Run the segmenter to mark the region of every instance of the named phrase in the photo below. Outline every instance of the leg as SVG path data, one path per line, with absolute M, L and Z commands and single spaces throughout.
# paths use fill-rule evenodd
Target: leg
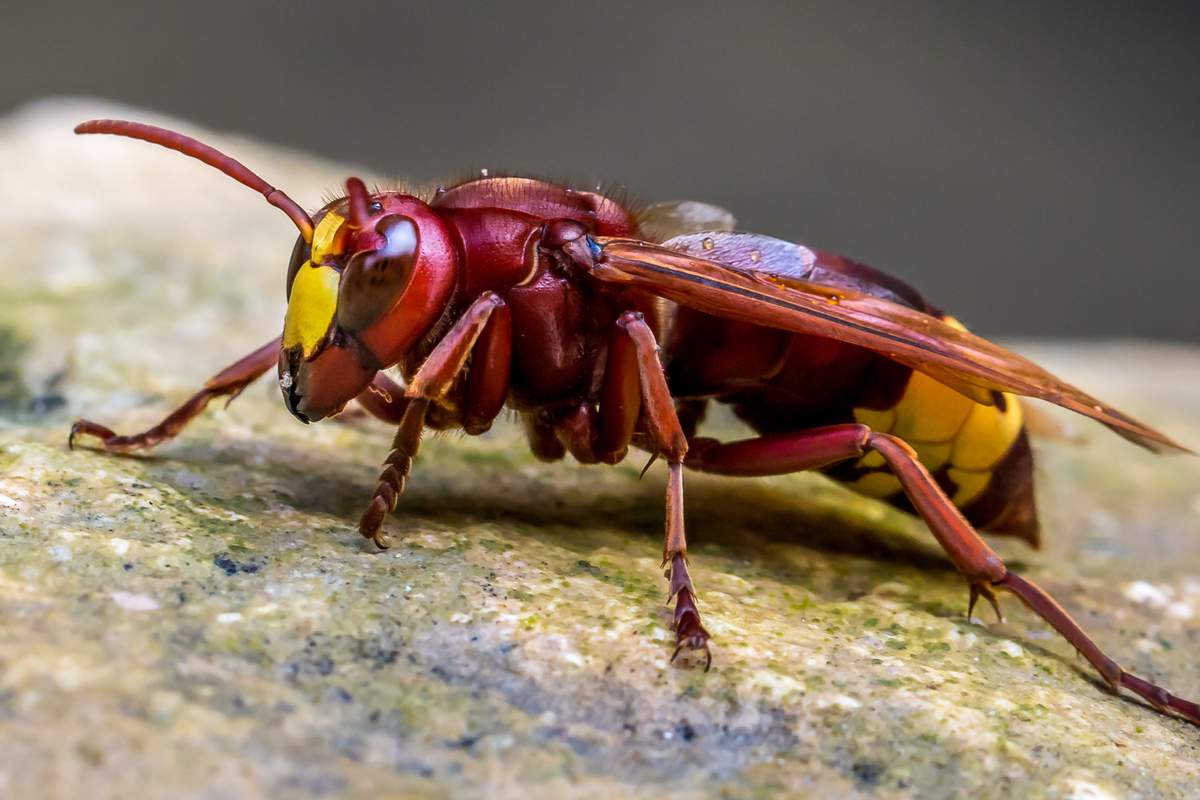
M 417 455 L 429 401 L 424 399 L 414 399 L 408 401 L 378 481 L 377 486 L 370 502 L 360 519 L 359 528 L 361 535 L 372 540 L 380 549 L 386 549 L 391 545 L 382 532 L 383 521 L 387 514 L 394 510 L 411 470 L 413 458 Z
M 72 449 L 78 436 L 90 436 L 98 438 L 104 451 L 116 453 L 125 453 L 149 448 L 174 437 L 216 397 L 227 396 L 226 406 L 234 400 L 245 388 L 277 362 L 281 339 L 276 338 L 209 379 L 200 390 L 193 395 L 182 405 L 156 425 L 140 433 L 129 435 L 118 435 L 108 428 L 84 419 L 75 420 L 67 442 Z
M 654 455 L 662 455 L 668 463 L 668 480 L 666 494 L 666 517 L 663 565 L 668 567 L 669 590 L 668 601 L 675 600 L 673 625 L 676 633 L 676 646 L 672 660 L 684 649 L 705 651 L 705 670 L 711 665 L 711 653 L 708 646 L 709 634 L 702 625 L 695 599 L 695 592 L 687 566 L 687 547 L 684 523 L 682 468 L 688 449 L 687 441 L 679 422 L 662 367 L 657 355 L 657 345 L 653 332 L 640 313 L 626 312 L 618 321 L 618 328 L 625 333 L 632 344 L 643 411 L 642 417 Z
M 1096 668 L 1115 692 L 1123 686 L 1138 695 L 1160 711 L 1173 713 L 1200 725 L 1200 707 L 1125 671 L 1118 663 L 1105 654 L 1059 604 L 1036 584 L 1009 571 L 1000 558 L 982 539 L 943 492 L 909 446 L 897 437 L 872 432 L 867 426 L 848 424 L 742 441 L 723 445 L 703 440 L 696 442 L 687 464 L 702 471 L 743 476 L 780 474 L 818 468 L 874 450 L 882 455 L 896 475 L 915 508 L 971 587 L 971 608 L 979 596 L 985 597 L 1000 612 L 992 589 L 1009 590 L 1064 637 Z
M 470 435 L 481 434 L 489 430 L 495 418 L 502 410 L 508 398 L 512 360 L 512 329 L 511 312 L 505 304 L 493 309 L 479 337 L 471 356 L 471 360 L 464 397 L 462 418 L 464 431 Z
M 531 453 L 539 460 L 545 462 L 552 462 L 561 460 L 566 455 L 566 449 L 556 434 L 554 421 L 536 411 L 522 413 L 522 419 Z
M 383 520 L 395 507 L 411 469 L 412 461 L 418 451 L 426 414 L 430 403 L 443 397 L 463 370 L 473 349 L 496 310 L 506 308 L 501 298 L 493 292 L 484 292 L 463 314 L 433 350 L 419 369 L 404 394 L 406 405 L 388 456 L 371 500 L 359 523 L 360 533 L 384 550 L 390 545 L 382 533 Z
M 623 459 L 633 438 L 636 426 L 642 410 L 642 385 L 639 366 L 639 350 L 620 320 L 614 327 L 609 338 L 605 369 L 602 381 L 596 447 L 600 460 L 614 464 Z
M 641 382 L 637 347 L 619 320 L 610 333 L 604 372 L 602 376 L 598 409 L 592 401 L 586 399 L 570 411 L 559 416 L 554 422 L 553 431 L 560 448 L 568 452 L 581 464 L 618 463 L 624 458 L 632 441 L 641 411 Z
M 704 399 L 690 399 L 677 402 L 677 414 L 680 420 L 682 428 L 689 442 L 696 438 L 697 431 L 706 414 L 708 401 Z
M 597 452 L 598 432 L 600 415 L 591 401 L 583 401 L 574 408 L 558 417 L 554 422 L 553 431 L 559 446 L 569 453 L 579 464 L 595 464 L 601 462 Z

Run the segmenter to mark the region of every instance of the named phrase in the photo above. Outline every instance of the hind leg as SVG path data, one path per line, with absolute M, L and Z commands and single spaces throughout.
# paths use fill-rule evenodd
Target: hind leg
M 1077 649 L 1098 671 L 1115 692 L 1124 686 L 1162 712 L 1175 714 L 1200 725 L 1200 707 L 1124 670 L 1116 661 L 1103 652 L 1070 615 L 1042 588 L 1010 571 L 999 556 L 980 537 L 938 485 L 910 446 L 893 435 L 876 433 L 864 425 L 845 424 L 722 444 L 707 440 L 695 440 L 686 465 L 702 471 L 728 475 L 766 476 L 820 468 L 845 459 L 859 457 L 869 450 L 879 452 L 895 474 L 914 507 L 970 586 L 970 606 L 982 595 L 999 611 L 993 589 L 1011 591 Z

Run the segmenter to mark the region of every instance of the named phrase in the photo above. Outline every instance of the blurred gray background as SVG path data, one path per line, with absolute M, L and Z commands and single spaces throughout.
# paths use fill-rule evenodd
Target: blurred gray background
M 0 14 L 0 111 L 48 94 L 87 94 L 149 106 L 217 128 L 233 129 L 421 180 L 452 178 L 481 166 L 621 184 L 644 200 L 694 198 L 725 205 L 749 228 L 843 252 L 902 276 L 980 331 L 991 335 L 1136 336 L 1200 341 L 1200 4 L 737 3 L 364 3 L 327 1 L 319 3 L 6 3 Z M 286 189 L 286 175 L 267 177 Z

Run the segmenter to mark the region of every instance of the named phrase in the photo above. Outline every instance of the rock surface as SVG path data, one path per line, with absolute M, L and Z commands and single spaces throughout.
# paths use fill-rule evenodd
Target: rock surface
M 671 635 L 660 570 L 662 466 L 638 481 L 639 459 L 614 468 L 537 464 L 508 425 L 484 437 L 429 440 L 390 528 L 396 547 L 379 555 L 359 541 L 354 525 L 390 436 L 386 429 L 365 423 L 301 426 L 287 415 L 270 380 L 254 385 L 231 408 L 211 410 L 181 438 L 147 457 L 117 458 L 65 448 L 69 420 L 80 414 L 127 432 L 151 424 L 216 370 L 275 335 L 282 320 L 284 272 L 294 233 L 284 216 L 224 177 L 169 152 L 119 139 L 71 137 L 72 124 L 89 116 L 148 115 L 76 101 L 30 107 L 0 122 L 0 232 L 0 599 L 0 795 L 11 797 L 374 797 L 484 794 L 496 797 L 856 797 L 1187 797 L 1200 783 L 1200 730 L 1108 692 L 1063 642 L 1009 598 L 1007 625 L 964 619 L 966 588 L 917 521 L 808 475 L 748 482 L 687 477 L 694 573 L 715 642 L 712 672 L 669 663 Z M 1153 457 L 1080 420 L 1085 445 L 1038 444 L 1046 545 L 1042 553 L 1000 541 L 1005 558 L 1051 590 L 1116 658 L 1187 697 L 1200 697 L 1200 461 Z M 1062 374 L 1194 446 L 1200 443 L 1200 351 L 1144 344 L 1032 344 L 1022 348 Z M 209 137 L 311 207 L 351 169 L 227 136 Z

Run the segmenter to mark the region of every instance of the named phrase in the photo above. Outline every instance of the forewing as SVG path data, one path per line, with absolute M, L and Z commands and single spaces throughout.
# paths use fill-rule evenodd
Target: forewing
M 1171 439 L 1108 406 L 1019 355 L 913 308 L 841 286 L 831 286 L 797 277 L 795 269 L 783 274 L 714 261 L 641 241 L 598 237 L 593 248 L 594 275 L 601 280 L 632 285 L 692 308 L 723 317 L 848 342 L 879 353 L 956 388 L 963 385 L 1039 398 L 1096 419 L 1127 439 L 1156 452 L 1188 450 Z M 721 237 L 737 235 L 713 231 L 708 252 L 715 250 Z M 763 243 L 779 241 L 762 236 Z
M 892 301 L 922 311 L 932 310 L 918 293 L 901 282 L 874 269 L 841 257 L 815 251 L 803 245 L 760 234 L 737 231 L 724 232 L 702 231 L 675 236 L 661 244 L 667 248 L 748 272 L 766 274 L 785 280 L 807 282 L 844 293 L 851 292 Z M 984 405 L 994 405 L 994 392 L 963 380 L 942 376 L 943 382 L 970 399 Z

